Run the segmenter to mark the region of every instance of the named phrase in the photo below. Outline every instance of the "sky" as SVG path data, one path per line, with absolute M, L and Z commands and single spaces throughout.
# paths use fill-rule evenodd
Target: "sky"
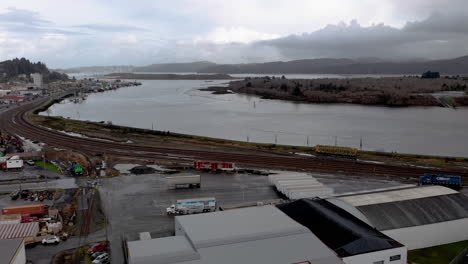
M 40 0 L 0 0 L 0 61 L 17 57 L 25 57 L 34 61 L 41 61 L 53 68 L 64 68 L 97 65 L 145 65 L 157 63 L 200 61 L 204 60 L 219 63 L 240 63 L 319 58 L 376 58 L 396 61 L 442 59 L 468 55 L 468 3 L 464 0 L 274 0 L 173 0 L 169 1 L 157 0 Z

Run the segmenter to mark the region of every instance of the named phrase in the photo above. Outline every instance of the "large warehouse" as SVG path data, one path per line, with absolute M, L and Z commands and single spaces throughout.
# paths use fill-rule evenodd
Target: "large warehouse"
M 390 191 L 348 196 L 338 198 L 342 203 L 331 200 L 331 201 L 377 229 L 383 233 L 405 245 L 410 249 L 424 248 L 466 240 L 468 240 L 468 197 L 454 190 L 440 186 L 429 186 Z
M 128 254 L 128 263 L 133 264 L 155 263 L 206 264 L 236 264 L 240 263 L 291 264 L 297 263 L 306 264 L 345 264 L 406 264 L 406 247 L 374 229 L 340 208 L 323 199 L 304 199 L 284 205 L 279 209 L 273 206 L 262 206 L 230 210 L 218 212 L 184 216 L 176 216 L 175 221 L 175 236 L 162 238 L 127 242 Z
M 133 264 L 159 263 L 164 264 L 174 263 L 187 264 L 229 264 L 248 263 L 289 264 L 297 263 L 332 264 L 343 264 L 339 257 L 325 245 L 307 228 L 301 225 L 273 206 L 262 206 L 211 213 L 183 216 L 177 216 L 175 222 L 176 236 L 156 239 L 127 242 L 128 252 L 128 263 Z

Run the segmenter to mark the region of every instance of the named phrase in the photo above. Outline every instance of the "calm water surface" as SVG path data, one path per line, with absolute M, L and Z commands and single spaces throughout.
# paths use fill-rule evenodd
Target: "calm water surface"
M 220 95 L 213 95 L 209 92 L 197 91 L 200 87 L 223 84 L 228 81 L 186 81 L 144 80 L 142 86 L 124 88 L 114 91 L 89 95 L 83 103 L 74 103 L 67 101 L 51 106 L 49 114 L 83 120 L 102 121 L 111 121 L 115 124 L 183 133 L 220 138 L 254 142 L 296 145 L 335 144 L 359 148 L 361 137 L 363 144 L 363 149 L 434 155 L 451 155 L 468 157 L 468 108 L 453 109 L 434 107 L 390 108 L 386 107 L 351 105 L 325 105 L 294 103 L 276 100 L 266 100 L 256 97 L 236 94 Z

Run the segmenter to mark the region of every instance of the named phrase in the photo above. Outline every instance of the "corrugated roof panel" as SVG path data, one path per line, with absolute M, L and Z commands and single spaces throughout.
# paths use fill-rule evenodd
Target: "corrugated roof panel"
M 30 223 L 10 224 L 0 225 L 0 239 L 22 238 L 28 237 L 32 237 L 36 236 L 39 231 L 39 224 L 36 222 L 32 222 Z
M 176 220 L 183 229 L 196 249 L 220 245 L 244 242 L 254 240 L 282 236 L 298 234 L 308 232 L 308 229 L 294 221 L 278 209 L 272 206 L 261 206 L 246 208 L 229 210 L 220 212 L 181 216 L 176 216 Z
M 366 205 L 357 207 L 378 230 L 387 230 L 396 229 L 414 226 L 425 225 L 454 220 L 468 218 L 468 197 L 462 194 L 455 194 L 436 196 L 418 199 L 414 199 L 387 203 Z
M 445 195 L 454 194 L 458 193 L 458 192 L 449 188 L 441 186 L 431 186 L 427 187 L 422 187 L 412 188 L 400 190 L 381 192 L 366 194 L 347 196 L 338 198 L 354 206 L 361 206 L 375 204 L 385 203 L 408 200 L 415 199 L 438 196 Z

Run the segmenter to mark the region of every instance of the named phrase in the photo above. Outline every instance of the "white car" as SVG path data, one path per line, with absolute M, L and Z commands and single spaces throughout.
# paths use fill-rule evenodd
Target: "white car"
M 103 253 L 105 254 L 102 254 L 97 257 L 91 262 L 94 264 L 100 264 L 109 262 L 109 254 L 107 253 Z
M 103 254 L 106 254 L 106 252 L 100 251 L 93 253 L 91 256 L 92 259 L 95 259 L 99 256 Z
M 57 244 L 61 241 L 60 240 L 57 236 L 53 236 L 51 237 L 45 238 L 42 240 L 42 244 L 44 245 L 51 244 Z

